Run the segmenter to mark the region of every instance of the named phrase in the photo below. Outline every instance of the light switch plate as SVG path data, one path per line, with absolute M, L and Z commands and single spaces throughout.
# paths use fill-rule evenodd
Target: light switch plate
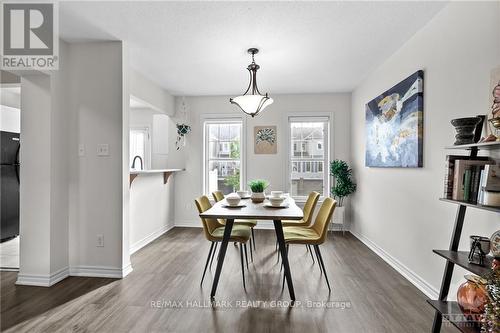
M 84 144 L 79 144 L 78 147 L 78 156 L 82 157 L 85 156 L 85 148 Z
M 107 144 L 98 144 L 97 149 L 97 155 L 100 156 L 109 156 L 109 145 Z

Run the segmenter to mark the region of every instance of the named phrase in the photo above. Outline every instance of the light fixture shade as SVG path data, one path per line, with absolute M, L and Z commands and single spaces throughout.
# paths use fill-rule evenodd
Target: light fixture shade
M 265 95 L 244 95 L 229 99 L 231 103 L 236 105 L 245 113 L 253 117 L 256 115 L 269 105 L 273 104 L 273 99 Z

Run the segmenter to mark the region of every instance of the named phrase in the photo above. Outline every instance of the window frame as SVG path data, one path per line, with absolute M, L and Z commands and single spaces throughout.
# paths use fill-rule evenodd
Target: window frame
M 146 125 L 139 125 L 137 126 L 130 126 L 129 129 L 129 140 L 130 140 L 132 130 L 133 131 L 138 131 L 145 132 L 146 134 L 146 138 L 144 150 L 143 169 L 143 170 L 147 170 L 151 169 L 152 157 L 152 144 L 151 131 L 150 126 Z M 129 162 L 129 169 L 133 168 L 132 167 L 132 162 Z M 131 160 L 135 157 L 134 156 L 130 156 L 130 160 Z M 130 141 L 128 145 L 130 146 Z M 129 152 L 130 151 L 130 147 L 129 148 Z
M 323 159 L 324 163 L 323 170 L 323 193 L 320 193 L 320 201 L 330 196 L 331 178 L 329 174 L 329 163 L 333 155 L 334 157 L 332 139 L 333 141 L 333 116 L 331 113 L 323 112 L 303 112 L 299 113 L 288 113 L 285 119 L 286 133 L 286 146 L 287 152 L 284 156 L 288 171 L 285 175 L 284 183 L 287 191 L 291 194 L 292 186 L 292 155 L 291 124 L 293 122 L 323 122 L 326 124 L 325 128 L 326 132 L 323 142 L 323 149 L 324 155 Z M 293 196 L 294 200 L 298 202 L 304 202 L 307 200 L 307 196 Z
M 201 172 L 202 174 L 202 183 L 201 185 L 202 193 L 212 199 L 211 193 L 207 193 L 208 189 L 208 174 L 207 170 L 209 162 L 209 150 L 207 136 L 207 124 L 232 123 L 237 123 L 241 124 L 240 151 L 240 186 L 244 189 L 247 181 L 246 168 L 247 161 L 246 148 L 246 119 L 243 117 L 233 115 L 215 114 L 206 114 L 201 117 L 200 122 L 203 134 L 202 139 L 202 149 L 203 163 Z

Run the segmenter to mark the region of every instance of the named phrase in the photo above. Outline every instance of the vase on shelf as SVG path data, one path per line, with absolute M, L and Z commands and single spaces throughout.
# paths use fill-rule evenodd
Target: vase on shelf
M 458 289 L 457 294 L 457 301 L 459 306 L 461 310 L 464 315 L 484 314 L 485 306 L 488 300 L 488 294 L 485 287 L 485 281 L 479 277 L 474 275 L 466 275 L 464 276 L 467 281 L 462 284 Z
M 482 119 L 478 117 L 467 117 L 465 118 L 460 118 L 451 120 L 451 124 L 455 127 L 456 132 L 454 145 L 459 145 L 470 144 L 474 143 L 474 133 L 477 125 Z

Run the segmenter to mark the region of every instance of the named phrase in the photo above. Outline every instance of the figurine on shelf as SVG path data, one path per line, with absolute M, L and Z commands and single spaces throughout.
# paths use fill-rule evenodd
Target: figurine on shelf
M 470 236 L 470 250 L 468 258 L 469 263 L 477 264 L 483 267 L 484 263 L 486 256 L 490 251 L 490 239 L 486 237 L 476 236 Z M 477 261 L 475 260 L 477 256 Z
M 491 107 L 491 118 L 488 120 L 494 128 L 493 132 L 495 136 L 497 141 L 500 141 L 500 80 L 497 85 L 493 88 L 492 95 L 493 93 L 493 103 Z

